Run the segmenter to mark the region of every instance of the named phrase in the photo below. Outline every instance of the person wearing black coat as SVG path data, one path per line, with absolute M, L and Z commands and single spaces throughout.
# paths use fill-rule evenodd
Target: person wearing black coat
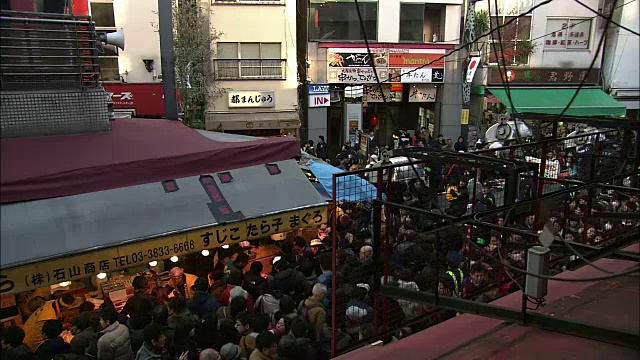
M 65 354 L 70 351 L 70 345 L 65 342 L 60 336 L 63 331 L 63 324 L 58 320 L 48 320 L 43 324 L 42 331 L 47 338 L 43 343 L 39 345 L 35 352 L 35 356 L 37 360 L 50 360 L 55 356 Z
M 0 358 L 10 360 L 34 360 L 35 356 L 23 342 L 25 335 L 25 331 L 15 325 L 4 329 L 3 328 L 1 340 L 2 352 Z
M 191 313 L 195 314 L 201 318 L 203 318 L 211 314 L 215 314 L 218 309 L 222 306 L 214 297 L 209 294 L 209 281 L 208 277 L 199 277 L 195 282 L 192 288 L 194 291 L 194 296 L 187 301 L 187 308 Z

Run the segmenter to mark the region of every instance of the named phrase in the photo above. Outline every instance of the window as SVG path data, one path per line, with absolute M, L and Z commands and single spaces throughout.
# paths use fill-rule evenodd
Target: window
M 309 29 L 309 38 L 313 41 L 333 41 L 337 40 L 358 41 L 363 41 L 364 37 L 362 32 L 354 2 L 350 1 L 342 2 L 318 2 L 322 0 L 312 0 L 309 9 L 308 23 Z M 367 40 L 374 41 L 377 39 L 377 28 L 378 6 L 377 2 L 371 2 L 359 1 L 360 10 L 366 34 Z
M 585 49 L 589 49 L 592 20 L 591 18 L 548 18 L 546 28 L 545 34 L 549 34 L 545 37 L 544 44 L 544 49 L 559 49 L 564 50 Z
M 95 24 L 97 30 L 96 32 L 98 36 L 117 31 L 116 26 L 113 6 L 113 2 L 109 1 L 93 1 L 89 3 L 90 14 Z M 118 49 L 113 46 L 107 46 L 98 50 L 98 58 L 97 62 L 100 67 L 100 73 L 102 81 L 120 81 L 118 57 Z
M 99 57 L 97 62 L 100 67 L 101 79 L 104 81 L 120 81 L 118 57 Z
M 115 22 L 113 6 L 113 2 L 90 2 L 90 10 L 92 18 L 95 23 L 96 27 L 116 27 Z
M 433 42 L 444 41 L 441 29 L 442 13 L 443 7 L 438 5 L 426 4 L 401 4 L 400 11 L 400 41 L 413 42 Z
M 217 46 L 216 75 L 218 79 L 236 80 L 241 79 L 285 79 L 285 74 L 284 67 L 286 60 L 282 59 L 281 47 L 281 43 L 227 43 L 219 42 Z
M 524 65 L 528 64 L 529 56 L 534 52 L 535 44 L 530 40 L 531 30 L 531 16 L 524 16 L 517 19 L 512 23 L 506 27 L 501 29 L 500 34 L 502 41 L 502 51 L 498 39 L 498 33 L 494 32 L 489 38 L 488 48 L 489 54 L 489 64 L 514 65 Z M 504 24 L 516 18 L 515 16 L 505 15 L 507 16 L 500 15 L 491 17 L 491 29 Z M 503 53 L 504 55 L 504 64 L 503 63 Z

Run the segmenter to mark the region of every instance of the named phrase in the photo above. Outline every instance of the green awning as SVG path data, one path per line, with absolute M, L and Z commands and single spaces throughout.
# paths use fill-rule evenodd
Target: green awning
M 569 102 L 577 89 L 565 88 L 561 89 L 545 88 L 510 88 L 511 97 L 514 103 L 516 111 L 523 113 L 533 113 L 559 115 Z M 622 117 L 626 115 L 626 109 L 625 105 L 617 101 L 600 89 L 586 88 L 588 89 L 581 89 L 570 107 L 564 114 L 568 116 L 601 117 Z M 487 88 L 494 96 L 510 110 L 511 107 L 505 89 L 501 88 Z

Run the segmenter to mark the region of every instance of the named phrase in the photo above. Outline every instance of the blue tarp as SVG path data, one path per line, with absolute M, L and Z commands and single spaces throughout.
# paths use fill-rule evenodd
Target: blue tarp
M 337 201 L 347 201 L 351 202 L 364 201 L 372 201 L 376 198 L 377 191 L 376 187 L 361 177 L 354 175 L 347 175 L 339 178 L 337 185 L 336 194 Z M 306 165 L 330 195 L 333 189 L 332 179 L 334 174 L 343 172 L 344 171 L 334 166 L 318 162 L 311 161 Z

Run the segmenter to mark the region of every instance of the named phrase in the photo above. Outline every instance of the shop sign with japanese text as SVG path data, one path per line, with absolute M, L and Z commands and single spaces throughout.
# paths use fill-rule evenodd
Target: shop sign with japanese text
M 102 272 L 108 272 L 146 264 L 151 261 L 168 259 L 173 256 L 179 256 L 199 252 L 205 249 L 212 249 L 225 245 L 230 245 L 241 241 L 257 239 L 300 228 L 315 227 L 328 222 L 327 206 L 317 206 L 308 208 L 231 223 L 217 225 L 199 230 L 123 245 L 116 247 L 55 259 L 7 269 L 0 269 L 0 294 L 17 293 L 66 281 L 76 280 L 92 276 Z
M 373 70 L 374 65 L 380 82 L 412 83 L 429 82 L 444 82 L 444 49 L 373 49 L 370 56 L 366 49 L 358 48 L 349 49 L 343 48 L 329 48 L 327 52 L 327 60 L 328 82 L 333 83 L 359 84 L 366 83 L 376 83 L 376 77 Z
M 230 91 L 228 94 L 228 108 L 270 108 L 275 107 L 275 98 L 274 91 Z
M 424 85 L 411 85 L 409 92 L 409 102 L 435 102 L 436 98 L 437 88 L 433 85 Z
M 514 67 L 512 68 L 507 68 L 506 75 L 503 68 L 502 75 L 510 84 L 519 85 L 578 85 L 586 78 L 585 84 L 598 84 L 599 69 L 592 69 L 589 73 L 588 69 L 543 68 L 530 68 Z M 491 68 L 488 81 L 488 85 L 502 85 L 503 81 L 500 72 L 497 68 Z
M 384 100 L 391 102 L 402 102 L 402 90 L 398 91 L 391 91 L 392 84 L 382 84 L 382 92 L 377 84 L 373 85 L 364 85 L 364 101 L 371 103 L 378 102 L 384 102 Z M 383 92 L 384 94 L 384 99 L 383 96 Z

